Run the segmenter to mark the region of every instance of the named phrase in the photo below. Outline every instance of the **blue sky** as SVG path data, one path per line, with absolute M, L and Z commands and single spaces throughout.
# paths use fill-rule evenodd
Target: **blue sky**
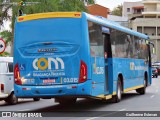
M 143 0 L 95 0 L 97 4 L 99 4 L 108 8 L 110 8 L 110 10 L 113 10 L 113 8 L 118 6 L 119 5 L 123 4 L 123 2 L 130 2 L 141 1 Z

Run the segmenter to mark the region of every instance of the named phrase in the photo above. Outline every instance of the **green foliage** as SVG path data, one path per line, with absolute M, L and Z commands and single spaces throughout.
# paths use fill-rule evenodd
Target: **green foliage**
M 78 11 L 81 12 L 81 11 L 87 11 L 87 9 L 86 9 L 85 5 L 83 4 L 83 2 L 80 1 L 80 0 L 26 0 L 27 2 L 26 2 L 26 6 L 14 6 L 12 7 L 13 8 L 13 15 L 12 15 L 13 17 L 12 17 L 12 30 L 14 28 L 14 21 L 15 21 L 17 15 L 18 16 L 18 11 L 20 9 L 23 11 L 24 14 L 44 13 L 44 12 L 57 12 L 57 11 L 62 11 L 63 13 L 64 11 Z M 27 2 L 34 2 L 33 4 L 27 4 Z M 15 1 L 15 0 L 12 0 L 12 1 Z M 18 2 L 18 0 L 16 0 Z M 37 2 L 35 3 L 35 2 Z M 37 3 L 38 2 L 38 3 Z
M 9 44 L 12 42 L 13 38 L 12 32 L 6 30 L 6 31 L 1 32 L 0 35 L 5 41 L 7 46 Z
M 6 52 L 2 52 L 4 53 L 0 54 L 1 58 L 2 56 L 5 57 L 10 56 L 10 53 Z
M 9 9 L 13 6 L 9 4 L 2 4 L 3 2 L 3 0 L 0 0 L 0 27 L 3 25 L 5 20 L 10 20 L 11 19 L 11 15 L 9 15 Z
M 113 15 L 122 16 L 122 11 L 123 5 L 118 5 L 116 8 L 115 7 L 111 13 Z
M 88 0 L 88 4 L 95 4 L 94 0 Z
M 57 11 L 77 11 L 82 12 L 83 11 L 87 11 L 86 7 L 85 7 L 84 3 L 79 0 L 61 0 L 58 5 L 59 6 L 59 10 Z

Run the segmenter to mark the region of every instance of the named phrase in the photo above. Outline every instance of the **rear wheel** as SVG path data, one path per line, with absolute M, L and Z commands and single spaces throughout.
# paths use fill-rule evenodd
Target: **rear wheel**
M 117 89 L 116 93 L 117 93 L 114 97 L 113 95 L 112 102 L 117 103 L 121 101 L 122 97 L 122 84 L 120 80 L 120 78 L 118 78 Z
M 13 105 L 18 103 L 18 98 L 13 94 L 15 93 L 11 93 L 11 94 L 6 100 L 5 98 L 5 102 L 7 102 L 9 104 Z
M 40 101 L 40 98 L 33 98 L 34 101 Z
M 55 101 L 58 102 L 60 103 L 58 104 L 64 105 L 68 105 L 75 104 L 77 99 L 78 98 L 55 98 Z

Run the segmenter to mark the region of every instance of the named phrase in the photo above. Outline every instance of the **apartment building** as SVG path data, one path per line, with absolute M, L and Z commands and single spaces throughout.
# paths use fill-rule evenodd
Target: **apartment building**
M 132 15 L 136 15 L 134 16 L 141 14 L 143 12 L 144 8 L 144 6 L 142 2 L 124 2 L 123 5 L 122 16 L 125 17 L 129 17 L 130 19 L 130 15 L 132 18 Z
M 150 41 L 154 43 L 155 45 L 155 54 L 152 54 L 153 61 L 160 61 L 160 53 L 159 55 L 160 47 L 160 0 L 144 0 L 142 1 L 141 2 L 142 6 L 132 6 L 132 10 L 134 10 L 134 12 L 127 15 L 129 16 L 127 16 L 130 20 L 130 28 L 137 31 L 145 34 L 149 36 L 150 37 Z M 135 7 L 137 9 L 138 7 L 139 11 L 137 15 L 135 12 Z M 127 10 L 127 7 L 124 8 Z M 131 4 L 133 4 L 132 2 Z

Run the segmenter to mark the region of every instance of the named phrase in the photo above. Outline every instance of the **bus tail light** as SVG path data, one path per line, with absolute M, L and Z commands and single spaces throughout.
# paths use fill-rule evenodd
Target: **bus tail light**
M 1 84 L 1 90 L 3 93 L 4 89 L 4 84 Z
M 81 61 L 80 68 L 80 74 L 79 79 L 79 83 L 82 83 L 86 81 L 87 79 L 87 66 L 85 62 Z
M 19 68 L 17 63 L 14 68 L 14 76 L 15 84 L 20 85 L 22 85 L 22 82 L 20 77 L 20 73 Z

